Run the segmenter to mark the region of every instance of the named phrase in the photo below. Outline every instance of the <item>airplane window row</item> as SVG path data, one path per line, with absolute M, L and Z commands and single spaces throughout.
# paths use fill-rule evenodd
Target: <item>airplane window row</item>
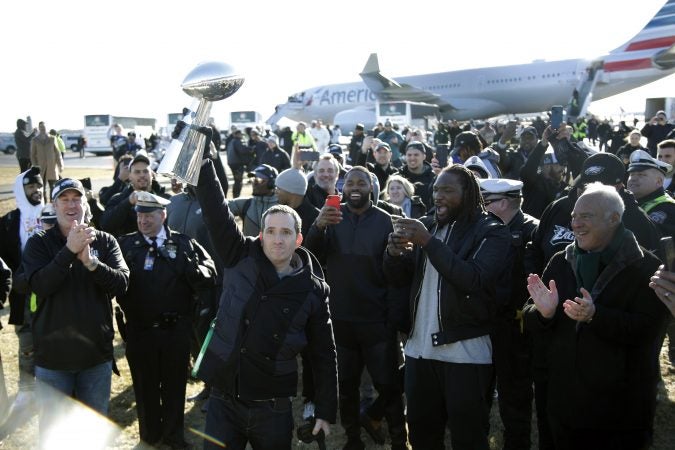
M 517 77 L 519 78 L 500 79 L 494 80 L 487 80 L 486 84 L 494 84 L 510 82 L 519 82 L 523 80 L 521 77 Z M 547 74 L 541 75 L 541 78 L 548 78 L 559 77 L 561 76 L 560 72 L 555 74 Z M 534 76 L 528 76 L 527 75 L 526 80 L 534 80 L 538 77 Z
M 452 84 L 440 85 L 426 87 L 423 89 L 430 90 L 439 90 L 444 89 L 457 88 L 461 86 L 461 84 L 459 83 L 450 83 Z

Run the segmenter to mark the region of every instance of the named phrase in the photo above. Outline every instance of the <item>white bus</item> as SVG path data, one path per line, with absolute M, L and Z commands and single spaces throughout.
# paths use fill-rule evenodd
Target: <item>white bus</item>
M 230 127 L 234 126 L 238 129 L 242 131 L 249 127 L 254 128 L 258 127 L 262 130 L 264 127 L 264 122 L 262 116 L 259 112 L 255 111 L 236 111 L 230 113 Z
M 84 125 L 83 134 L 86 139 L 87 144 L 86 151 L 99 154 L 107 154 L 112 153 L 110 138 L 112 130 L 111 127 L 115 124 L 119 124 L 123 129 L 124 135 L 131 131 L 136 132 L 136 141 L 141 147 L 145 147 L 144 139 L 148 139 L 155 131 L 156 123 L 156 119 L 150 118 L 119 116 L 104 114 L 97 115 L 88 115 L 84 116 Z
M 407 125 L 426 129 L 430 129 L 430 126 L 435 124 L 436 118 L 438 114 L 438 106 L 424 103 L 405 101 L 387 101 L 379 102 L 376 102 L 376 122 L 384 123 L 388 120 L 393 124 L 397 124 L 401 128 Z

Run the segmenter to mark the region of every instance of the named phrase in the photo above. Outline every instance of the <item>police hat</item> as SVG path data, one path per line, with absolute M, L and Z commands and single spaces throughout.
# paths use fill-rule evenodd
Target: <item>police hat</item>
M 57 218 L 55 210 L 53 203 L 48 203 L 42 209 L 40 218 L 41 222 L 48 224 L 54 224 L 57 222 Z
M 664 174 L 666 174 L 672 170 L 672 166 L 662 161 L 655 159 L 648 153 L 643 150 L 635 150 L 630 155 L 630 162 L 627 172 L 634 172 L 643 171 L 649 169 L 657 169 Z
M 137 199 L 135 207 L 135 211 L 144 213 L 153 211 L 159 209 L 165 209 L 166 205 L 171 204 L 170 200 L 164 198 L 145 191 L 140 191 L 136 193 Z
M 523 182 L 516 180 L 502 178 L 500 179 L 487 179 L 479 180 L 481 194 L 484 196 L 492 194 L 497 195 L 501 195 L 505 197 L 520 198 L 523 185 Z

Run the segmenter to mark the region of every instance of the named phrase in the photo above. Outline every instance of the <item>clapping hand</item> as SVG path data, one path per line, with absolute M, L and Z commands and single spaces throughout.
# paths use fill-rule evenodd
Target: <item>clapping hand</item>
M 527 279 L 528 284 L 527 289 L 539 312 L 544 318 L 549 319 L 553 317 L 559 302 L 559 298 L 557 288 L 554 280 L 550 280 L 548 289 L 546 286 L 537 274 L 530 274 Z

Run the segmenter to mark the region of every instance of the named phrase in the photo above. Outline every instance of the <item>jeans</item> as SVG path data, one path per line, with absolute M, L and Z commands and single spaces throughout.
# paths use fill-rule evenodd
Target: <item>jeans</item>
M 245 449 L 248 441 L 254 450 L 290 450 L 292 446 L 293 430 L 293 422 L 291 400 L 287 398 L 265 401 L 245 401 L 212 389 L 206 418 L 205 433 L 208 437 L 204 442 L 204 450 L 227 448 L 229 450 Z
M 36 366 L 35 370 L 37 382 L 37 397 L 39 408 L 39 425 L 41 437 L 45 434 L 53 422 L 59 418 L 60 412 L 59 404 L 63 402 L 64 397 L 72 397 L 101 414 L 106 416 L 108 409 L 111 388 L 112 360 L 80 371 L 53 370 Z

